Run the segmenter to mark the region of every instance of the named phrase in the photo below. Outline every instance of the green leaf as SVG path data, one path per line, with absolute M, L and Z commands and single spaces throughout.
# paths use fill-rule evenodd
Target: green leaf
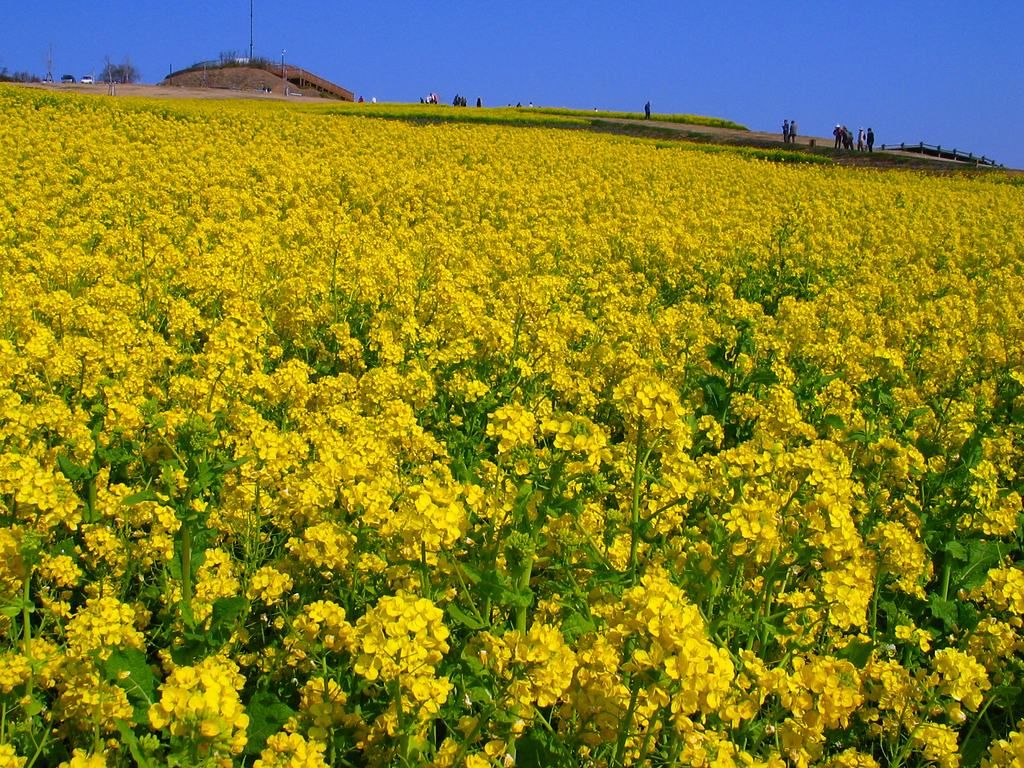
M 974 539 L 967 542 L 967 549 L 966 564 L 955 572 L 955 582 L 959 589 L 971 590 L 980 587 L 987 579 L 988 572 L 991 568 L 996 567 L 1009 550 L 1006 544 L 996 541 L 987 541 Z
M 83 482 L 96 474 L 96 469 L 92 464 L 84 467 L 73 462 L 66 454 L 62 453 L 57 455 L 57 463 L 60 470 L 65 476 L 69 480 L 73 482 Z
M 242 466 L 250 461 L 252 457 L 244 456 L 244 457 L 225 462 L 220 465 L 220 471 L 224 474 Z
M 147 501 L 158 501 L 158 496 L 152 489 L 147 489 L 128 496 L 122 500 L 122 504 L 131 505 Z
M 493 702 L 494 698 L 494 693 L 491 688 L 485 685 L 470 686 L 466 691 L 466 693 L 474 704 L 489 704 Z
M 472 584 L 478 584 L 481 580 L 482 576 L 478 570 L 466 563 L 462 563 L 455 566 L 460 569 L 463 576 Z
M 455 603 L 449 603 L 446 608 L 447 612 L 456 623 L 472 630 L 481 630 L 488 626 L 486 622 L 468 614 L 464 611 Z
M 869 660 L 875 644 L 870 641 L 855 641 L 850 643 L 838 653 L 838 657 L 851 662 L 859 669 L 863 669 Z
M 845 421 L 837 414 L 826 414 L 820 421 L 821 426 L 830 428 L 835 430 L 842 431 L 846 429 Z
M 943 549 L 955 559 L 961 561 L 968 561 L 968 551 L 962 544 L 956 541 L 949 541 L 944 544 Z
M 37 697 L 33 696 L 23 705 L 23 712 L 29 717 L 33 717 L 41 713 L 45 709 L 43 704 Z
M 778 383 L 779 379 L 777 374 L 769 368 L 758 368 L 749 375 L 746 380 L 746 385 L 770 385 Z
M 504 605 L 515 608 L 529 608 L 534 603 L 534 594 L 531 589 L 527 588 L 521 591 L 506 590 L 502 592 L 500 602 Z
M 921 406 L 911 410 L 907 415 L 903 423 L 904 428 L 909 429 L 918 418 L 927 414 L 931 413 L 931 408 L 925 406 Z
M 178 665 L 192 665 L 205 656 L 208 649 L 207 644 L 198 634 L 187 630 L 184 634 L 184 641 L 173 646 L 170 651 L 173 661 Z
M 939 594 L 932 594 L 929 598 L 929 607 L 933 616 L 943 622 L 947 630 L 956 626 L 958 615 L 956 602 L 941 598 Z
M 152 765 L 143 752 L 134 731 L 126 721 L 119 718 L 116 722 L 119 733 L 124 743 L 128 744 L 128 749 L 139 768 L 148 768 Z
M 725 343 L 713 343 L 706 347 L 706 354 L 709 361 L 721 370 L 729 370 L 731 366 L 726 356 L 727 350 Z
M 268 691 L 257 691 L 251 698 L 246 707 L 246 711 L 249 716 L 248 739 L 245 749 L 246 754 L 257 755 L 263 750 L 269 738 L 280 731 L 286 723 L 296 712 L 273 693 Z
M 201 629 L 185 633 L 186 639 L 211 649 L 216 648 L 229 641 L 231 634 L 235 631 L 240 617 L 247 613 L 249 606 L 248 600 L 242 596 L 218 598 L 214 603 L 208 627 L 205 631 Z
M 974 467 L 982 457 L 982 446 L 983 436 L 980 430 L 976 430 L 971 436 L 963 445 L 960 452 L 960 458 L 965 467 L 970 468 Z
M 957 626 L 968 632 L 973 632 L 977 627 L 982 618 L 981 614 L 976 606 L 969 602 L 963 601 L 957 601 Z
M 722 377 L 715 375 L 706 376 L 702 384 L 705 398 L 705 402 L 710 405 L 713 413 L 720 413 L 724 408 L 729 399 L 729 390 L 725 381 Z
M 567 639 L 572 640 L 582 635 L 592 632 L 596 629 L 596 625 L 592 619 L 575 612 L 565 618 L 562 624 L 562 630 Z
M 134 717 L 136 724 L 146 725 L 148 708 L 155 700 L 156 678 L 143 652 L 132 648 L 113 651 L 107 659 L 98 663 L 106 679 L 122 688 L 135 708 Z
M 246 612 L 249 606 L 248 600 L 240 595 L 230 597 L 225 597 L 219 598 L 213 603 L 212 618 L 212 626 L 231 624 L 232 626 L 242 614 Z
M 529 732 L 515 742 L 515 765 L 519 768 L 561 768 L 569 765 L 567 756 L 554 737 L 543 733 Z

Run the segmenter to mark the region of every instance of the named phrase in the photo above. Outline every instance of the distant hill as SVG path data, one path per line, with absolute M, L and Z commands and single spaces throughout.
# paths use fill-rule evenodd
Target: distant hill
M 206 62 L 169 74 L 161 84 L 192 88 L 215 88 L 235 91 L 273 93 L 282 95 L 297 92 L 303 95 L 316 95 L 351 102 L 356 100 L 352 92 L 305 69 L 291 64 L 278 65 L 263 60 L 241 63 Z

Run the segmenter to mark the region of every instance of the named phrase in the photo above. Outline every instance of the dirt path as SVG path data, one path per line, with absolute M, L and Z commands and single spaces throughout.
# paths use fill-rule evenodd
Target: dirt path
M 243 99 L 288 101 L 306 103 L 321 103 L 325 100 L 317 95 L 304 95 L 298 96 L 293 93 L 288 96 L 278 93 L 263 93 L 255 90 L 249 91 L 236 90 L 228 88 L 194 88 L 174 86 L 133 84 L 115 86 L 117 97 L 134 96 L 151 98 L 178 99 Z M 101 83 L 92 85 L 47 83 L 32 83 L 25 86 L 49 90 L 99 96 L 108 96 L 108 85 Z
M 594 117 L 594 121 L 631 128 L 641 135 L 645 131 L 667 135 L 676 132 L 691 140 L 772 149 L 781 149 L 812 153 L 828 157 L 839 164 L 874 167 L 897 167 L 936 170 L 974 170 L 973 166 L 963 162 L 924 156 L 918 153 L 876 149 L 871 153 L 834 149 L 834 137 L 797 136 L 795 142 L 783 143 L 780 129 L 779 133 L 651 120 Z M 980 170 L 994 170 L 984 167 Z

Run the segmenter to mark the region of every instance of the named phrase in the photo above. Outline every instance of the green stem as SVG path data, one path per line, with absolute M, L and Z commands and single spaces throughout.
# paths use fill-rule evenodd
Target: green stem
M 40 756 L 50 737 L 51 729 L 44 729 L 42 733 L 42 737 L 31 759 L 26 764 L 25 768 L 32 768 Z
M 426 542 L 421 540 L 420 547 L 420 571 L 421 589 L 423 597 L 431 598 L 430 581 L 429 571 L 427 561 Z
M 947 552 L 944 556 L 942 591 L 942 599 L 947 601 L 951 575 L 952 565 L 952 556 Z
M 96 520 L 97 492 L 97 477 L 94 473 L 87 481 L 87 502 L 90 521 Z
M 23 628 L 23 654 L 31 665 L 33 659 L 32 652 L 31 605 L 30 589 L 32 572 L 31 566 L 27 570 L 24 581 L 23 594 L 23 608 L 22 612 Z M 31 699 L 33 692 L 33 679 L 31 674 L 27 677 L 26 684 L 26 698 Z
M 182 601 L 183 614 L 186 618 L 187 623 L 191 624 L 193 617 L 191 606 L 192 596 L 191 555 L 192 544 L 190 527 L 187 520 L 181 520 L 181 559 Z
M 631 536 L 629 566 L 631 581 L 636 582 L 638 563 L 638 549 L 640 534 L 640 498 L 643 464 L 643 422 L 638 427 L 637 435 L 636 454 L 634 466 L 632 485 L 631 518 Z
M 534 555 L 531 551 L 525 555 L 524 561 L 516 576 L 514 585 L 516 594 L 521 596 L 528 591 L 532 573 L 532 569 L 534 562 Z M 521 604 L 516 607 L 515 626 L 517 631 L 524 633 L 527 631 L 527 617 L 529 607 Z
M 630 700 L 625 717 L 620 728 L 615 750 L 611 764 L 612 768 L 623 768 L 625 759 L 625 748 L 636 707 L 640 687 L 638 679 L 634 678 L 631 687 Z
M 979 710 L 974 720 L 965 737 L 963 738 L 961 743 L 966 744 L 970 742 L 972 736 L 988 709 L 998 696 L 991 696 L 985 703 L 983 707 Z
M 458 579 L 461 590 L 461 594 L 465 595 L 468 599 L 470 608 L 475 618 L 483 624 L 489 624 L 490 620 L 489 616 L 485 619 L 479 610 L 473 598 L 472 592 L 469 590 L 463 577 L 461 566 L 456 562 L 453 569 Z
M 654 729 L 649 722 L 641 746 L 636 765 L 641 766 L 645 765 L 645 762 L 651 739 L 654 733 Z
M 403 765 L 408 765 L 410 756 L 411 746 L 411 740 L 408 728 L 406 726 L 404 712 L 402 707 L 400 678 L 396 677 L 389 685 L 396 709 L 396 716 L 400 737 L 399 747 Z
M 876 573 L 875 580 L 876 578 L 871 607 L 871 634 L 872 644 L 875 644 L 877 640 L 878 623 L 877 618 L 879 597 L 882 583 L 886 574 L 885 570 L 880 570 Z
M 220 370 L 215 380 L 210 388 L 206 404 L 206 413 L 210 413 L 212 409 L 212 404 L 214 397 L 215 391 L 226 371 L 226 365 L 220 369 Z

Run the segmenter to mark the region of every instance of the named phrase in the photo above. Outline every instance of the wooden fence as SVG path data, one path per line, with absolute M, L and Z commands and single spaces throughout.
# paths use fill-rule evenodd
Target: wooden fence
M 972 153 L 965 153 L 955 149 L 944 148 L 940 145 L 932 145 L 921 142 L 915 144 L 882 144 L 880 150 L 900 151 L 916 153 L 936 158 L 992 167 L 1003 167 L 991 159 L 984 156 L 977 156 Z

